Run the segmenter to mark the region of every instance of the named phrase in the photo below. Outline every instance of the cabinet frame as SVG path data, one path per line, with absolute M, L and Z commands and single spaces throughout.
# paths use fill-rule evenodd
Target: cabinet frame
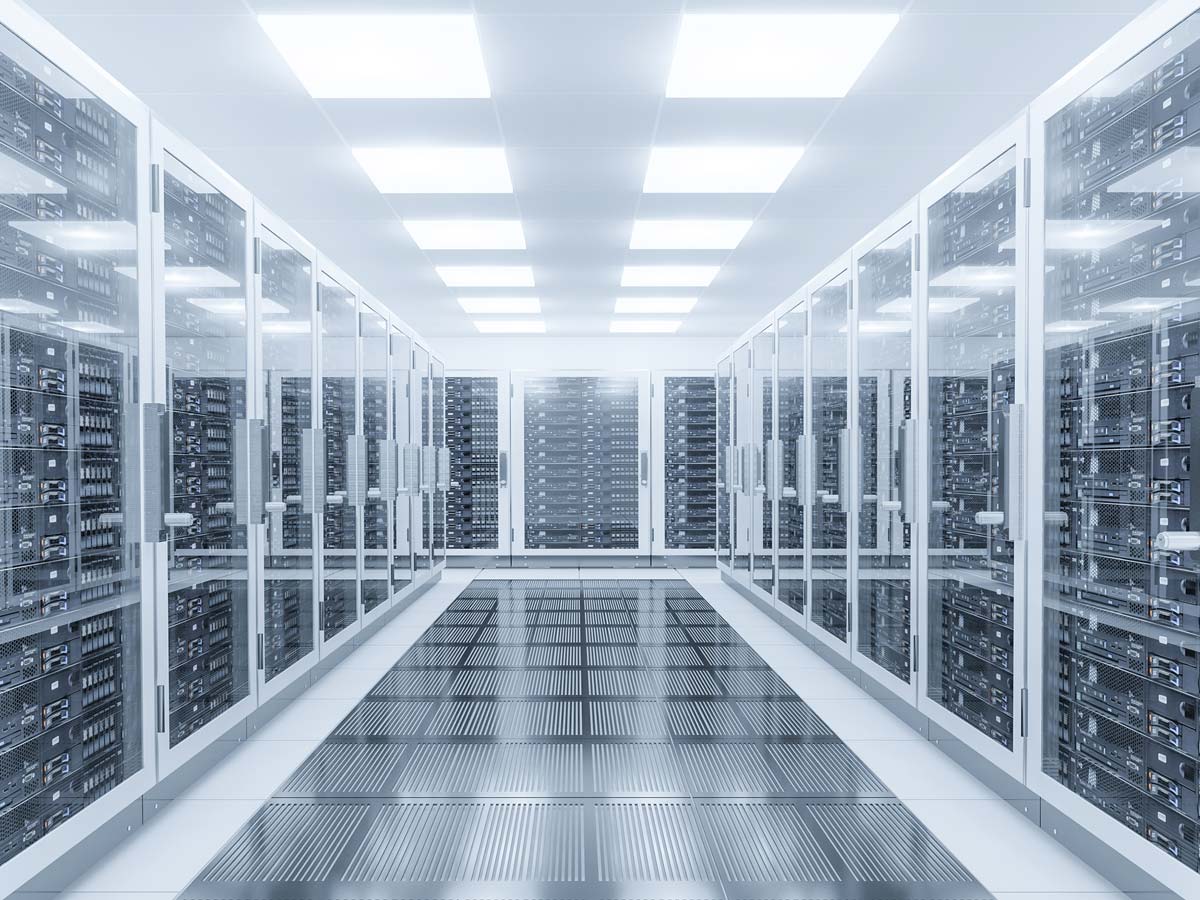
M 497 450 L 498 455 L 497 496 L 498 509 L 497 544 L 496 548 L 484 548 L 458 549 L 447 547 L 447 558 L 488 559 L 504 566 L 511 557 L 514 534 L 514 520 L 512 516 L 511 497 L 514 474 L 510 427 L 513 391 L 509 370 L 495 369 L 447 369 L 445 379 L 495 378 L 497 382 Z M 450 522 L 447 514 L 447 537 L 449 534 Z
M 665 524 L 666 502 L 666 414 L 667 408 L 666 379 L 671 378 L 707 378 L 712 380 L 716 392 L 716 380 L 712 373 L 706 370 L 669 369 L 652 371 L 651 399 L 652 421 L 651 481 L 652 487 L 652 518 L 651 551 L 655 559 L 672 557 L 711 556 L 715 551 L 711 548 L 669 548 L 665 546 L 666 529 Z M 716 507 L 714 499 L 714 541 L 716 541 Z M 719 397 L 715 397 L 714 413 L 719 403 Z M 718 443 L 716 452 L 720 455 L 720 447 Z

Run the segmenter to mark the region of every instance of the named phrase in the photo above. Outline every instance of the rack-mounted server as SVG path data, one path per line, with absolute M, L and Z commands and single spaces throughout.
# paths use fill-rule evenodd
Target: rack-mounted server
M 495 550 L 500 546 L 499 445 L 499 379 L 495 376 L 449 376 L 446 380 L 446 424 L 447 444 L 451 451 L 450 487 L 447 499 L 447 514 L 449 523 L 448 546 L 450 550 Z
M 664 442 L 663 487 L 664 546 L 668 550 L 712 550 L 716 538 L 716 469 L 717 465 L 716 432 L 717 421 L 716 386 L 712 376 L 668 376 L 664 378 L 663 438 Z

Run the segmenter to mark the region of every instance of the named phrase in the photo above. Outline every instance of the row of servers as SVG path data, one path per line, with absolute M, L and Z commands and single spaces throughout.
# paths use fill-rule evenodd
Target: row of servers
M 716 537 L 716 389 L 711 375 L 694 373 L 633 373 L 625 375 L 483 372 L 451 375 L 446 381 L 447 442 L 450 455 L 447 541 L 452 554 L 496 559 L 513 555 L 627 555 L 646 558 L 684 554 L 711 557 Z M 513 485 L 510 490 L 510 447 L 513 452 Z
M 431 581 L 445 561 L 444 510 L 448 480 L 443 366 L 407 327 L 198 152 L 159 125 L 133 97 L 95 76 L 85 59 L 48 60 L 28 40 L 44 31 L 19 15 L 0 29 L 0 205 L 0 508 L 6 521 L 0 537 L 0 884 L 16 889 L 313 667 Z
M 717 363 L 717 553 L 724 577 L 929 719 L 935 731 L 968 748 L 973 763 L 1002 769 L 1181 896 L 1200 896 L 1200 540 L 1190 483 L 1190 463 L 1200 452 L 1192 411 L 1200 401 L 1199 177 L 1200 13 L 1166 3 L 1126 28 L 1114 41 L 903 207 L 737 341 Z

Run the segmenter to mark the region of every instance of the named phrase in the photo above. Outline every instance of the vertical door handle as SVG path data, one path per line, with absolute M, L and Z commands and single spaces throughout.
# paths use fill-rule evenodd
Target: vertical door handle
M 508 486 L 509 473 L 508 452 L 501 449 L 498 453 L 498 486 L 503 488 Z
M 842 512 L 849 512 L 849 484 L 848 471 L 850 455 L 850 434 L 848 428 L 841 428 L 838 434 L 838 471 L 837 475 L 839 496 L 839 507 Z
M 649 482 L 649 461 L 648 452 L 642 451 L 640 454 L 640 485 L 647 486 Z
M 167 502 L 172 493 L 171 462 L 168 453 L 170 446 L 169 419 L 165 405 L 158 403 L 145 403 L 141 409 L 143 461 L 149 477 L 144 480 L 143 516 L 143 542 L 161 542 L 166 540 L 164 517 L 167 511 Z

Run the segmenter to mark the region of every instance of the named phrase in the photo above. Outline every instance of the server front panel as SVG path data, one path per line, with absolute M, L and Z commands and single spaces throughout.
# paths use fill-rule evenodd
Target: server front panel
M 663 383 L 664 401 L 663 421 L 664 459 L 663 509 L 664 531 L 663 544 L 667 550 L 712 550 L 716 541 L 717 409 L 716 386 L 712 376 L 665 376 Z
M 446 380 L 446 437 L 451 455 L 447 515 L 449 523 L 448 546 L 451 550 L 498 550 L 500 545 L 499 446 L 499 379 L 495 376 L 449 376 Z

